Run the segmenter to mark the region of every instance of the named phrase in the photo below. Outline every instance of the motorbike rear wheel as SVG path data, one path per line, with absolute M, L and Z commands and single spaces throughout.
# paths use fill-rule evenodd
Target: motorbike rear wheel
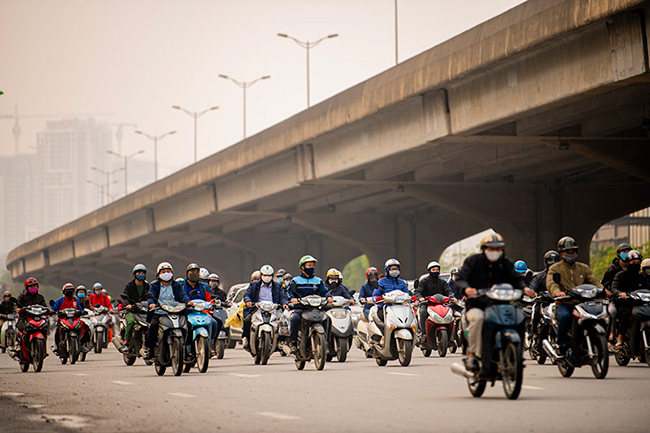
M 432 353 L 432 349 L 421 349 L 424 357 L 430 357 L 430 356 Z
M 272 347 L 271 335 L 267 332 L 263 332 L 262 335 L 260 347 L 260 362 L 262 365 L 266 365 L 271 355 L 271 345 Z
M 215 345 L 216 347 L 215 346 L 216 355 L 217 359 L 223 359 L 223 358 L 225 354 L 226 344 L 226 340 L 220 339 L 218 339 Z
M 517 399 L 520 393 L 523 381 L 523 361 L 514 343 L 508 343 L 501 353 L 500 365 L 504 391 L 508 399 L 513 400 Z
M 386 366 L 388 361 L 386 359 L 382 358 L 375 358 L 376 362 L 378 366 Z
M 182 374 L 184 366 L 184 347 L 183 343 L 179 337 L 173 337 L 170 349 L 170 354 L 172 366 L 172 370 L 175 376 L 179 376 Z
M 326 363 L 327 349 L 326 339 L 324 333 L 315 332 L 312 337 L 313 358 L 317 370 L 323 370 Z
M 165 374 L 166 370 L 166 366 L 161 364 L 155 363 L 155 369 L 156 373 L 158 376 L 162 376 Z
M 558 360 L 557 364 L 560 374 L 564 377 L 570 377 L 573 373 L 575 369 L 574 367 L 570 365 L 567 361 L 559 360 Z
M 468 378 L 467 381 L 469 390 L 472 396 L 478 398 L 482 396 L 485 390 L 486 386 L 486 381 L 482 380 L 478 380 L 474 378 Z
M 200 373 L 204 373 L 208 371 L 210 356 L 210 342 L 208 338 L 201 336 L 199 339 L 195 341 L 195 349 L 197 365 Z
M 409 365 L 411 361 L 412 355 L 412 340 L 405 340 L 398 338 L 396 342 L 397 344 L 398 355 L 398 359 L 400 363 L 400 365 L 405 367 Z
M 590 336 L 596 356 L 595 362 L 591 364 L 592 372 L 597 379 L 603 379 L 607 376 L 609 364 L 609 358 L 606 339 L 604 335 L 593 333 Z
M 69 345 L 68 351 L 70 359 L 70 363 L 71 365 L 76 363 L 78 359 L 79 355 L 79 340 L 75 337 L 69 337 L 68 343 Z
M 445 357 L 447 352 L 448 336 L 446 329 L 440 329 L 437 334 L 438 338 L 437 350 L 440 357 Z
M 300 360 L 296 359 L 295 362 L 296 368 L 299 370 L 303 370 L 306 364 L 306 361 L 302 360 Z
M 29 363 L 23 362 L 25 363 L 20 363 L 20 366 L 21 372 L 25 373 L 28 372 L 29 368 Z
M 35 372 L 40 372 L 42 369 L 44 360 L 45 352 L 45 341 L 39 338 L 32 339 L 32 361 L 33 367 Z
M 337 358 L 338 362 L 345 362 L 347 358 L 348 346 L 348 341 L 346 337 L 340 337 L 338 338 L 337 339 Z

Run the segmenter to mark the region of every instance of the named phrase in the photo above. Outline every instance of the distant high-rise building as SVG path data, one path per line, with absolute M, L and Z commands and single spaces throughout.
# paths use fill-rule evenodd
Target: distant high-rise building
M 628 243 L 633 246 L 639 246 L 650 242 L 650 208 L 646 208 L 626 216 L 613 221 L 601 227 L 592 239 L 592 245 L 598 247 L 611 245 L 614 246 L 623 242 Z

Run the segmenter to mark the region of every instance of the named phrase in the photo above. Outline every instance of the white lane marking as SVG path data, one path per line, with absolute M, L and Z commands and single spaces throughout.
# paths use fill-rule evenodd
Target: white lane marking
M 534 386 L 522 385 L 522 388 L 526 389 L 535 390 L 543 390 L 546 388 L 538 387 Z
M 260 375 L 258 374 L 247 374 L 233 373 L 229 373 L 234 376 L 239 377 L 253 378 L 260 377 Z
M 393 372 L 387 372 L 386 374 L 396 375 L 405 376 L 419 376 L 416 374 L 409 373 Z
M 183 398 L 193 398 L 197 396 L 195 395 L 189 394 L 177 392 L 178 393 L 169 393 L 169 395 L 170 395 Z
M 78 376 L 82 376 L 85 377 L 89 375 L 85 373 L 74 373 L 74 375 Z
M 283 413 L 271 412 L 258 412 L 257 415 L 268 417 L 281 420 L 299 420 L 300 418 L 301 417 L 291 415 L 281 414 Z
M 38 409 L 46 407 L 46 405 L 40 404 L 33 404 L 29 405 L 23 405 L 23 407 L 30 409 Z
M 112 381 L 112 383 L 120 385 L 132 385 L 132 383 L 130 382 L 125 381 L 121 381 L 117 380 L 118 381 Z
M 10 392 L 2 392 L 1 394 L 0 392 L 0 396 L 11 397 L 19 397 L 24 396 L 24 393 Z
M 73 415 L 58 415 L 40 414 L 29 416 L 29 419 L 36 421 L 47 422 L 55 422 L 59 424 L 64 427 L 80 429 L 88 426 L 89 425 L 86 419 L 82 417 Z

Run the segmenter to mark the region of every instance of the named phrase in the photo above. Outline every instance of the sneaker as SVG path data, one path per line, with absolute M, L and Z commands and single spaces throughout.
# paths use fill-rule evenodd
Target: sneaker
M 213 358 L 211 357 L 216 357 L 217 355 L 216 351 L 214 350 L 210 350 L 210 357 Z
M 467 371 L 474 373 L 477 373 L 479 370 L 479 364 L 477 358 L 472 355 L 462 360 Z
M 143 355 L 143 359 L 148 360 L 153 358 L 153 354 L 151 350 L 145 347 Z
M 124 344 L 119 350 L 122 354 L 128 353 L 129 349 L 128 344 Z
M 290 341 L 288 345 L 290 350 L 291 354 L 296 354 L 298 351 L 296 344 L 296 342 L 292 341 Z

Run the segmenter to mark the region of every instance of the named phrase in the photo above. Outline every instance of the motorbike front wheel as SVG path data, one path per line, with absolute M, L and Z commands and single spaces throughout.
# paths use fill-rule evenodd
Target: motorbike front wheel
M 260 362 L 262 365 L 266 365 L 271 355 L 271 345 L 272 347 L 271 335 L 267 332 L 263 332 L 262 335 L 260 347 Z
M 517 399 L 520 393 L 523 381 L 523 361 L 514 343 L 508 343 L 501 353 L 500 365 L 504 391 L 508 399 L 513 400 Z
M 210 355 L 210 343 L 208 338 L 201 336 L 195 342 L 195 349 L 197 364 L 200 373 L 204 373 L 208 370 Z
M 447 330 L 445 329 L 440 329 L 438 332 L 438 339 L 437 350 L 440 357 L 445 357 L 447 352 L 448 337 Z
M 630 359 L 626 354 L 621 351 L 615 353 L 615 359 L 616 361 L 619 366 L 626 366 L 630 363 Z
M 95 340 L 94 349 L 95 353 L 100 354 L 102 353 L 103 345 L 103 333 L 97 332 L 96 330 L 95 335 Z
M 161 364 L 155 363 L 155 369 L 156 373 L 158 376 L 162 376 L 165 374 L 166 370 L 166 366 Z
M 226 344 L 226 340 L 220 339 L 218 339 L 215 345 L 216 347 L 215 346 L 216 355 L 217 359 L 223 359 L 223 358 L 225 354 Z
M 430 357 L 430 356 L 432 353 L 432 349 L 422 349 L 422 353 L 424 357 Z
M 324 333 L 315 332 L 312 337 L 313 358 L 317 370 L 323 370 L 326 362 L 327 350 L 327 346 L 325 337 Z
M 472 396 L 478 398 L 482 396 L 485 390 L 486 386 L 486 381 L 482 380 L 478 380 L 474 378 L 469 378 L 467 379 L 468 383 L 468 387 Z
M 405 367 L 409 365 L 411 361 L 412 355 L 412 340 L 404 340 L 398 337 L 397 342 L 398 358 L 401 366 Z
M 42 370 L 45 354 L 45 341 L 39 338 L 34 338 L 32 341 L 32 361 L 33 367 L 35 372 L 39 372 Z
M 69 346 L 68 348 L 68 352 L 70 359 L 70 363 L 71 365 L 76 363 L 78 359 L 79 355 L 79 340 L 75 337 L 69 337 L 68 342 Z
M 336 351 L 338 363 L 339 362 L 345 362 L 347 358 L 348 346 L 348 341 L 346 337 L 339 337 L 341 338 L 337 338 L 337 353 Z
M 130 353 L 124 353 L 123 356 L 124 363 L 128 366 L 130 366 L 134 364 L 137 358 L 137 356 L 129 354 Z
M 567 361 L 563 360 L 558 360 L 557 364 L 560 374 L 564 377 L 570 377 L 573 373 L 575 369 L 574 367 L 570 365 Z
M 592 371 L 594 375 L 597 379 L 604 379 L 608 373 L 609 359 L 607 348 L 607 344 L 605 336 L 597 333 L 592 333 L 590 336 L 596 358 L 591 365 Z
M 175 376 L 179 376 L 182 374 L 184 366 L 184 347 L 183 343 L 179 337 L 174 337 L 171 344 L 170 351 L 172 367 L 172 370 Z

